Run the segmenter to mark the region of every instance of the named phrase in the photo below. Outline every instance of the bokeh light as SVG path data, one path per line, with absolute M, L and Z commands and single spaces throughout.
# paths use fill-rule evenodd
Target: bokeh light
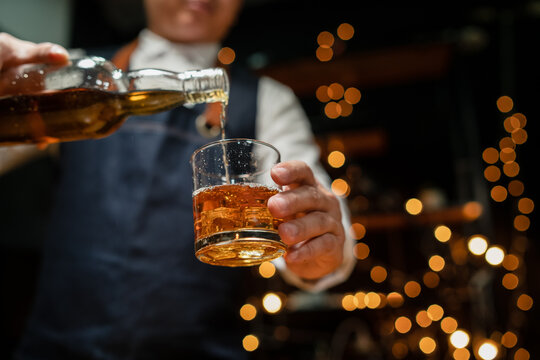
M 433 271 L 437 272 L 441 271 L 444 267 L 445 266 L 445 262 L 444 258 L 438 255 L 435 255 L 431 256 L 428 262 L 429 266 Z
M 396 331 L 403 334 L 408 332 L 411 328 L 412 327 L 412 323 L 409 318 L 406 317 L 406 316 L 402 316 L 397 318 L 394 324 Z
M 496 103 L 497 107 L 500 112 L 506 113 L 512 110 L 513 106 L 513 101 L 511 97 L 507 96 L 501 96 L 497 99 Z
M 488 248 L 485 254 L 486 261 L 491 265 L 495 266 L 500 265 L 503 261 L 505 256 L 505 252 L 504 251 L 501 247 L 497 246 L 493 246 L 489 248 Z
M 234 62 L 236 55 L 235 51 L 232 48 L 228 47 L 224 47 L 219 50 L 217 57 L 220 62 L 225 65 L 228 65 Z
M 488 247 L 488 243 L 486 238 L 481 235 L 475 235 L 471 237 L 470 238 L 468 242 L 468 248 L 471 253 L 475 255 L 481 255 L 485 253 Z
M 270 278 L 275 275 L 276 271 L 276 267 L 273 263 L 266 261 L 268 262 L 264 262 L 259 265 L 259 274 L 264 278 Z
M 244 337 L 242 343 L 243 347 L 246 351 L 251 352 L 255 350 L 259 347 L 259 340 L 255 335 L 251 335 L 251 334 Z
M 515 274 L 511 273 L 508 273 L 503 276 L 502 280 L 502 284 L 505 288 L 509 290 L 513 290 L 517 287 L 519 283 L 519 279 Z
M 410 198 L 405 204 L 405 208 L 408 213 L 412 215 L 416 215 L 420 214 L 423 208 L 423 204 L 420 200 L 415 198 Z
M 479 347 L 478 350 L 478 354 L 481 359 L 486 360 L 492 360 L 496 358 L 498 354 L 498 349 L 496 345 L 493 341 L 489 340 L 485 340 Z
M 245 304 L 241 307 L 240 311 L 240 315 L 243 320 L 249 321 L 253 320 L 256 316 L 257 314 L 257 310 L 255 306 L 251 304 Z
M 356 244 L 354 248 L 354 254 L 357 259 L 362 260 L 366 259 L 369 255 L 370 251 L 369 247 L 367 244 L 360 242 Z
M 407 296 L 411 298 L 415 298 L 419 295 L 421 291 L 421 287 L 419 283 L 415 281 L 408 281 L 404 286 L 404 291 Z
M 346 41 L 349 40 L 354 36 L 354 32 L 355 32 L 354 28 L 351 24 L 347 23 L 343 23 L 338 26 L 337 30 L 337 34 L 339 38 Z
M 422 352 L 426 354 L 430 354 L 434 352 L 435 351 L 437 346 L 436 341 L 432 338 L 428 336 L 421 338 L 419 342 L 419 347 Z
M 457 330 L 451 334 L 450 337 L 450 343 L 456 348 L 463 348 L 467 346 L 469 344 L 470 338 L 469 334 L 463 330 Z
M 446 242 L 451 239 L 452 232 L 450 228 L 444 225 L 440 225 L 436 227 L 434 231 L 434 235 L 437 240 L 441 242 Z
M 329 165 L 333 168 L 338 168 L 342 167 L 345 163 L 346 158 L 344 154 L 340 151 L 336 150 L 330 153 L 327 158 L 328 162 Z
M 377 283 L 381 283 L 386 280 L 387 276 L 387 270 L 382 266 L 374 266 L 371 270 L 370 272 L 370 276 L 373 281 Z
M 448 334 L 455 332 L 458 326 L 458 322 L 452 317 L 446 317 L 441 320 L 440 326 L 443 331 Z
M 526 294 L 522 294 L 518 297 L 517 302 L 517 306 L 520 310 L 527 311 L 531 309 L 533 305 L 534 301 L 533 301 L 532 297 Z
M 501 343 L 504 347 L 508 348 L 512 348 L 515 346 L 516 346 L 518 339 L 516 335 L 512 332 L 511 331 L 507 331 L 502 337 L 501 339 Z
M 282 308 L 282 301 L 279 295 L 270 292 L 270 293 L 265 294 L 262 300 L 263 308 L 269 313 L 273 314 L 279 312 Z

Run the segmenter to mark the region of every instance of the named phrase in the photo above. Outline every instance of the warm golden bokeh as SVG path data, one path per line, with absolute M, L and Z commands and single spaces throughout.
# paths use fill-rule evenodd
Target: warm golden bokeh
M 370 276 L 373 281 L 377 283 L 381 283 L 386 280 L 387 276 L 387 270 L 382 266 L 374 266 L 371 270 L 370 272 Z
M 522 348 L 521 348 L 515 351 L 514 358 L 513 360 L 530 360 L 530 354 L 526 349 Z
M 419 295 L 421 291 L 421 287 L 419 283 L 415 281 L 410 281 L 406 283 L 404 287 L 404 291 L 407 296 L 411 298 L 415 298 Z
M 517 306 L 520 310 L 527 311 L 531 309 L 533 305 L 534 301 L 533 301 L 532 297 L 526 294 L 522 294 L 518 297 L 517 302 Z
M 451 239 L 452 232 L 450 228 L 444 225 L 440 225 L 436 227 L 434 231 L 434 235 L 437 240 L 441 242 L 446 242 Z
M 242 342 L 243 346 L 244 349 L 249 352 L 256 350 L 259 346 L 259 339 L 254 335 L 249 335 L 245 336 Z
M 356 244 L 354 248 L 354 254 L 357 259 L 362 260 L 366 259 L 369 255 L 370 251 L 369 247 L 367 244 L 360 242 Z
M 439 277 L 436 272 L 431 271 L 427 271 L 423 276 L 423 282 L 427 288 L 434 288 L 438 286 L 440 281 Z
M 317 37 L 317 42 L 320 47 L 325 48 L 329 48 L 333 45 L 335 40 L 333 34 L 327 31 L 321 31 Z
M 338 26 L 337 30 L 337 34 L 339 38 L 346 41 L 349 40 L 354 36 L 354 32 L 355 32 L 354 28 L 351 24 L 347 23 L 343 23 Z
M 327 103 L 326 104 L 324 108 L 324 112 L 327 117 L 331 119 L 335 119 L 339 117 L 341 114 L 341 107 L 338 102 L 331 101 Z
M 450 337 L 450 343 L 456 348 L 463 348 L 467 346 L 469 344 L 470 338 L 469 334 L 466 331 L 462 330 L 457 330 L 451 334 Z
M 515 289 L 518 285 L 519 283 L 519 279 L 515 274 L 511 273 L 508 273 L 503 276 L 502 280 L 502 284 L 506 289 L 511 290 Z
M 327 158 L 328 164 L 333 168 L 338 168 L 342 167 L 345 163 L 346 158 L 344 154 L 340 151 L 336 150 L 330 153 Z
M 522 232 L 528 230 L 530 226 L 530 218 L 524 215 L 517 215 L 514 219 L 514 220 L 513 224 L 515 229 Z
M 330 101 L 330 97 L 328 95 L 328 86 L 324 85 L 322 85 L 318 87 L 315 94 L 317 99 L 321 102 L 324 103 Z
M 450 334 L 457 330 L 458 324 L 458 323 L 454 318 L 450 317 L 446 317 L 441 320 L 440 326 L 443 331 L 448 334 Z
M 524 185 L 522 181 L 518 180 L 513 180 L 509 182 L 508 187 L 508 191 L 512 196 L 517 197 L 522 195 L 524 191 Z
M 509 271 L 513 271 L 515 270 L 519 267 L 519 263 L 520 263 L 519 259 L 516 255 L 510 254 L 506 254 L 502 264 L 505 269 Z
M 223 64 L 226 65 L 233 63 L 236 57 L 236 53 L 235 52 L 232 48 L 228 47 L 224 47 L 219 50 L 219 51 L 217 56 L 219 61 Z
M 275 265 L 268 261 L 264 262 L 259 265 L 259 271 L 260 275 L 264 278 L 270 278 L 275 275 L 276 271 Z
M 350 228 L 350 233 L 352 238 L 353 236 L 353 239 L 358 240 L 363 239 L 366 234 L 366 229 L 364 225 L 360 223 L 353 223 Z
M 513 106 L 513 101 L 511 97 L 507 96 L 502 96 L 497 99 L 496 103 L 497 107 L 500 112 L 506 113 L 512 110 Z
M 438 255 L 434 255 L 432 256 L 431 256 L 428 262 L 429 266 L 433 271 L 438 272 L 442 270 L 445 266 L 445 259 Z
M 412 215 L 417 215 L 421 212 L 423 208 L 423 204 L 420 200 L 415 198 L 410 198 L 405 204 L 405 208 L 408 213 Z
M 489 248 L 488 248 L 485 254 L 485 258 L 487 262 L 491 265 L 495 266 L 500 265 L 503 261 L 505 256 L 505 252 L 504 251 L 501 247 L 497 246 L 493 246 Z
M 497 202 L 501 202 L 507 199 L 507 189 L 500 185 L 497 185 L 492 188 L 490 193 L 493 200 Z
M 240 311 L 240 315 L 242 319 L 248 321 L 253 320 L 256 316 L 257 315 L 257 311 L 256 307 L 251 304 L 246 304 L 241 307 Z
M 331 60 L 333 56 L 333 50 L 330 48 L 321 47 L 319 46 L 316 51 L 316 56 L 318 60 L 322 62 L 326 62 Z
M 352 105 L 356 104 L 360 101 L 361 97 L 361 91 L 354 87 L 350 87 L 345 90 L 344 95 L 344 100 L 348 103 Z
M 444 315 L 444 310 L 440 305 L 436 304 L 433 304 L 428 307 L 427 312 L 428 315 L 430 319 L 434 321 L 438 321 L 442 319 Z
M 436 341 L 432 338 L 427 336 L 422 338 L 421 338 L 419 342 L 419 347 L 422 352 L 426 354 L 430 354 L 434 352 L 437 346 Z
M 328 95 L 331 99 L 336 100 L 338 100 L 342 98 L 344 94 L 344 88 L 341 84 L 337 83 L 333 83 L 328 86 Z
M 483 160 L 487 163 L 489 164 L 493 164 L 497 162 L 499 158 L 499 151 L 496 149 L 492 147 L 488 147 L 483 151 L 482 156 Z
M 489 165 L 484 171 L 484 175 L 485 179 L 491 182 L 495 182 L 499 180 L 501 176 L 501 172 L 499 168 L 498 167 L 494 165 Z
M 458 348 L 454 350 L 453 355 L 454 360 L 469 360 L 470 358 L 470 353 L 468 349 L 464 348 Z
M 350 188 L 346 180 L 338 178 L 333 181 L 331 185 L 331 189 L 334 194 L 339 197 L 346 197 L 348 196 L 350 192 Z
M 426 327 L 430 326 L 432 322 L 432 320 L 429 316 L 427 311 L 425 310 L 421 310 L 416 314 L 416 318 L 415 318 L 418 325 L 425 328 Z
M 508 348 L 512 348 L 515 346 L 516 346 L 518 339 L 516 335 L 512 332 L 511 331 L 507 331 L 502 337 L 501 339 L 501 343 L 504 347 Z
M 474 235 L 469 238 L 468 244 L 468 248 L 471 253 L 475 255 L 481 255 L 485 253 L 488 247 L 488 242 L 486 238 L 484 236 L 480 235 Z
M 521 198 L 518 202 L 518 210 L 523 214 L 529 214 L 533 212 L 534 208 L 534 203 L 532 199 L 523 197 L 525 198 Z
M 520 167 L 518 163 L 514 161 L 513 162 L 505 163 L 504 162 L 503 168 L 503 172 L 506 176 L 511 177 L 515 177 L 519 174 L 520 170 Z
M 410 330 L 412 326 L 412 322 L 406 316 L 402 316 L 397 318 L 394 325 L 397 332 L 402 333 L 402 334 L 406 333 Z
M 392 292 L 387 295 L 387 301 L 390 306 L 394 308 L 396 308 L 402 306 L 404 302 L 404 300 L 403 296 L 399 293 L 395 292 Z

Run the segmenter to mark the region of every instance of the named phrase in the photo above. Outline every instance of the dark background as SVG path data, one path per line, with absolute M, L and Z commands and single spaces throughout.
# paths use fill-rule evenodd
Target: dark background
M 400 220 L 386 226 L 369 228 L 364 240 L 371 248 L 372 260 L 360 261 L 348 282 L 329 290 L 328 296 L 366 289 L 384 292 L 394 291 L 391 284 L 375 285 L 369 280 L 369 270 L 376 262 L 405 277 L 418 277 L 427 267 L 425 258 L 433 249 L 432 230 L 436 223 L 414 221 L 403 212 L 403 202 L 429 188 L 437 190 L 444 200 L 443 210 L 474 200 L 484 205 L 484 215 L 475 222 L 441 218 L 437 220 L 450 224 L 457 238 L 483 232 L 490 237 L 490 242 L 511 249 L 517 236 L 525 236 L 528 245 L 524 265 L 526 276 L 518 288 L 539 300 L 538 280 L 537 221 L 534 211 L 530 216 L 532 225 L 526 233 L 518 233 L 512 229 L 512 219 L 517 214 L 514 198 L 499 204 L 489 199 L 491 185 L 483 177 L 484 163 L 480 155 L 485 147 L 496 147 L 505 133 L 502 122 L 507 115 L 497 111 L 496 100 L 501 95 L 512 96 L 515 111 L 526 115 L 529 140 L 517 149 L 521 171 L 517 178 L 525 183 L 525 196 L 537 200 L 538 180 L 534 157 L 537 153 L 539 78 L 540 2 L 449 2 L 420 6 L 369 5 L 355 1 L 319 1 L 252 0 L 247 2 L 237 24 L 224 44 L 236 50 L 237 60 L 259 73 L 270 75 L 292 87 L 302 102 L 324 154 L 330 137 L 344 141 L 348 161 L 342 169 L 327 168 L 333 178 L 347 178 L 351 186 L 350 202 L 353 219 L 376 220 L 385 214 Z M 0 178 L 3 205 L 0 214 L 2 218 L 0 264 L 1 317 L 5 355 L 16 343 L 32 300 L 33 288 L 39 267 L 40 238 L 47 213 L 47 184 L 53 180 L 46 160 L 40 160 Z M 275 316 L 261 315 L 253 323 L 253 330 L 261 340 L 260 348 L 253 353 L 254 359 L 393 359 L 389 337 L 381 336 L 379 327 L 398 313 L 388 309 L 349 312 L 327 305 L 285 311 Z M 537 303 L 525 317 L 513 307 L 515 293 L 501 288 L 500 278 L 505 272 L 502 268 L 487 269 L 495 278 L 485 290 L 489 301 L 479 306 L 493 306 L 487 319 L 478 319 L 474 313 L 476 299 L 466 295 L 452 304 L 452 298 L 467 292 L 472 276 L 487 266 L 471 260 L 467 265 L 451 265 L 438 290 L 428 291 L 404 306 L 402 313 L 411 313 L 434 302 L 446 303 L 463 326 L 482 328 L 485 336 L 514 329 L 520 338 L 516 348 L 503 352 L 502 359 L 513 359 L 513 350 L 523 346 L 535 357 L 539 350 L 536 341 L 539 335 L 534 323 Z M 143 7 L 136 1 L 74 1 L 71 47 L 88 49 L 120 46 L 135 38 L 144 24 Z M 315 98 L 316 86 L 336 82 L 359 88 L 363 98 L 349 117 L 330 119 L 324 115 L 322 103 Z M 321 31 L 335 32 L 338 25 L 344 22 L 354 25 L 356 35 L 349 41 L 337 41 L 335 58 L 325 64 L 316 60 L 317 36 Z M 289 295 L 295 291 L 278 279 L 262 280 L 254 274 L 254 297 L 271 288 Z M 433 359 L 450 359 L 444 337 L 439 334 L 441 341 Z M 426 356 L 411 349 L 407 359 L 422 359 Z M 287 329 L 287 336 L 275 336 L 278 329 Z M 43 175 L 39 178 L 25 176 L 36 171 Z M 20 226 L 23 217 L 33 226 Z M 503 177 L 498 183 L 505 185 L 510 180 Z

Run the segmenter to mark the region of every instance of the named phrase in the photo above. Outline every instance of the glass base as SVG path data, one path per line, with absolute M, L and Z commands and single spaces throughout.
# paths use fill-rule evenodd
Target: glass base
M 214 234 L 206 238 L 200 239 L 195 243 L 195 255 L 201 261 L 213 265 L 234 267 L 259 265 L 257 264 L 277 258 L 285 254 L 287 247 L 280 239 L 279 235 L 274 231 L 258 230 L 248 230 L 231 231 Z

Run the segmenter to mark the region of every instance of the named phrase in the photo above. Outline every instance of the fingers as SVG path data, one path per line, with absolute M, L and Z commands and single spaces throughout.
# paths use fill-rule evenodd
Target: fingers
M 343 248 L 342 240 L 338 237 L 330 233 L 327 233 L 298 246 L 290 248 L 284 258 L 287 264 L 288 268 L 302 278 L 307 279 L 317 279 L 332 272 L 339 267 L 343 260 L 342 248 Z
M 307 164 L 301 161 L 289 161 L 287 162 L 279 163 L 272 168 L 271 174 L 272 178 L 278 185 L 285 186 L 293 184 L 298 184 L 315 185 L 316 181 L 312 171 Z
M 268 202 L 268 207 L 273 216 L 280 218 L 287 218 L 302 213 L 313 211 L 322 211 L 329 212 L 333 216 L 340 218 L 339 203 L 336 197 L 318 184 L 317 186 L 302 186 L 281 192 L 270 198 Z
M 15 66 L 26 63 L 49 63 L 62 64 L 67 62 L 69 58 L 67 50 L 59 45 L 48 43 L 42 43 L 38 44 L 18 39 L 6 33 L 0 33 L 0 69 L 8 67 Z
M 323 212 L 317 211 L 313 211 L 300 218 L 291 220 L 280 225 L 278 229 L 280 237 L 284 243 L 290 246 L 322 235 L 326 233 L 331 233 L 338 236 L 341 235 L 342 228 L 341 223 L 337 221 L 334 217 L 330 216 Z

